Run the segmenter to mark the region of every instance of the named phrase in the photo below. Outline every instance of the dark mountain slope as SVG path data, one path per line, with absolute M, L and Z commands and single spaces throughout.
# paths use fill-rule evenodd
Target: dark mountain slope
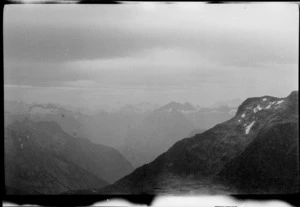
M 5 142 L 5 184 L 7 187 L 7 193 L 16 194 L 55 194 L 63 192 L 67 190 L 86 189 L 93 187 L 94 188 L 99 188 L 107 185 L 107 182 L 98 178 L 98 177 L 75 164 L 62 159 L 56 155 L 48 151 L 46 151 L 38 144 L 33 140 L 27 138 L 27 136 L 19 134 L 14 129 L 6 129 Z
M 80 138 L 75 138 L 64 132 L 58 124 L 54 122 L 42 122 L 36 123 L 28 120 L 21 122 L 15 122 L 7 127 L 5 131 L 5 157 L 6 179 L 6 185 L 12 188 L 18 188 L 18 183 L 26 182 L 25 186 L 34 188 L 34 183 L 37 182 L 37 185 L 45 186 L 45 190 L 42 189 L 38 192 L 47 193 L 58 193 L 70 190 L 77 190 L 103 186 L 120 178 L 132 171 L 132 167 L 128 161 L 122 157 L 120 153 L 113 149 L 102 145 L 98 145 L 94 144 L 88 140 Z M 56 183 L 52 181 L 56 179 L 60 187 L 55 187 L 51 190 L 51 183 Z M 30 174 L 31 181 L 27 183 L 26 174 Z M 24 173 L 25 177 L 21 177 Z
M 299 136 L 298 113 L 298 94 L 294 92 L 289 96 L 287 97 L 286 104 L 287 110 L 282 110 L 276 117 L 275 113 L 269 123 L 260 131 L 255 139 L 242 154 L 229 162 L 226 165 L 219 174 L 218 177 L 227 184 L 235 184 L 239 189 L 248 193 L 262 190 L 282 193 L 285 192 L 299 192 Z M 283 117 L 287 119 L 286 121 L 282 121 Z
M 267 96 L 247 99 L 239 108 L 234 118 L 233 118 L 191 138 L 186 138 L 176 143 L 166 152 L 161 155 L 152 162 L 139 168 L 129 175 L 118 181 L 113 185 L 104 188 L 100 193 L 158 193 L 160 188 L 164 188 L 165 192 L 174 192 L 174 189 L 181 190 L 186 183 L 195 183 L 188 186 L 189 190 L 197 191 L 200 188 L 197 182 L 208 183 L 211 185 L 218 185 L 221 179 L 228 186 L 227 192 L 242 192 L 241 190 L 253 192 L 257 191 L 270 193 L 287 192 L 295 192 L 299 171 L 297 167 L 298 161 L 298 92 L 294 92 L 286 98 L 278 98 Z M 285 188 L 280 188 L 285 182 Z M 257 179 L 257 185 L 254 184 Z M 245 189 L 240 188 L 243 185 Z M 242 169 L 241 173 L 237 172 Z M 283 166 L 284 170 L 279 166 Z M 235 170 L 231 172 L 231 168 Z
M 42 131 L 47 132 L 50 134 L 55 135 L 53 132 L 58 131 L 58 136 L 54 137 L 56 142 L 60 144 L 60 148 L 55 148 L 56 152 L 61 156 L 70 161 L 93 173 L 99 177 L 109 182 L 113 182 L 119 179 L 125 175 L 130 173 L 133 169 L 130 163 L 116 150 L 112 148 L 99 144 L 95 144 L 90 141 L 86 139 L 80 138 L 75 138 L 59 130 L 60 126 L 56 123 L 52 121 L 50 126 L 48 122 L 39 122 L 38 125 Z M 63 137 L 59 136 L 62 132 Z

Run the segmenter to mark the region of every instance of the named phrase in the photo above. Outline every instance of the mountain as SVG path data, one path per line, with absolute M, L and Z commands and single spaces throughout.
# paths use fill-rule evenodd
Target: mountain
M 183 112 L 188 111 L 193 111 L 197 109 L 189 103 L 187 102 L 183 104 L 179 103 L 173 101 L 169 103 L 164 106 L 163 106 L 156 110 L 159 111 L 169 111 L 167 112 L 174 111 L 179 111 Z
M 190 133 L 195 130 L 212 128 L 215 125 L 233 117 L 236 109 L 224 106 L 219 108 L 202 108 L 198 109 L 190 103 L 178 103 L 173 101 L 161 107 L 155 104 L 147 103 L 129 104 L 117 109 L 110 111 L 100 111 L 94 114 L 85 114 L 79 111 L 75 111 L 57 104 L 34 104 L 23 106 L 24 110 L 20 113 L 15 114 L 13 110 L 8 110 L 12 107 L 5 108 L 5 124 L 6 126 L 16 120 L 21 121 L 27 119 L 37 122 L 50 121 L 54 121 L 60 125 L 63 131 L 74 137 L 83 137 L 89 139 L 94 143 L 112 147 L 118 150 L 125 158 L 131 162 L 134 167 L 138 167 L 155 159 L 158 155 L 162 153 L 183 137 L 190 137 Z M 18 108 L 22 108 L 22 104 L 17 103 Z
M 25 120 L 21 122 L 14 122 L 5 128 L 5 184 L 10 189 L 19 189 L 30 193 L 33 189 L 43 194 L 52 194 L 64 192 L 70 190 L 80 190 L 93 187 L 98 188 L 113 182 L 118 179 L 131 172 L 133 169 L 129 162 L 118 152 L 114 149 L 98 144 L 94 144 L 87 139 L 79 138 L 75 138 L 64 132 L 60 126 L 55 122 L 34 122 L 29 120 Z
M 16 129 L 16 126 L 10 126 L 5 129 L 5 147 L 4 145 L 5 153 L 5 185 L 7 194 L 55 194 L 63 192 L 67 190 L 87 189 L 93 187 L 97 189 L 108 184 L 107 182 L 99 178 L 95 175 L 87 171 L 75 164 L 67 160 L 63 159 L 58 155 L 57 155 L 49 149 L 45 149 L 46 147 L 50 148 L 51 146 L 46 146 L 47 142 L 38 142 L 36 136 L 31 133 L 24 128 L 22 129 L 29 133 L 22 133 L 20 129 Z M 39 136 L 44 139 L 46 137 Z
M 191 138 L 185 138 L 177 142 L 153 161 L 140 167 L 133 172 L 113 184 L 102 189 L 97 193 L 104 193 L 143 194 L 185 192 L 216 193 L 293 193 L 298 192 L 299 176 L 299 159 L 298 96 L 298 92 L 294 91 L 287 98 L 277 98 L 268 96 L 249 98 L 240 105 L 236 114 L 233 118 Z
M 197 109 L 191 104 L 187 102 L 183 104 L 175 102 L 171 102 L 153 111 L 146 114 L 144 118 L 132 125 L 131 123 L 123 142 L 123 146 L 117 149 L 132 163 L 134 167 L 138 167 L 144 164 L 152 161 L 160 154 L 164 152 L 176 142 L 185 137 L 190 137 L 194 133 L 199 133 L 215 125 L 231 118 L 235 115 L 231 112 L 236 112 L 236 108 L 222 107 L 214 109 L 210 108 L 205 108 Z
M 117 109 L 113 111 L 123 113 L 145 113 L 150 112 L 158 108 L 159 106 L 157 104 L 153 104 L 145 102 L 137 104 L 128 104 Z
M 268 190 L 278 193 L 287 192 L 299 192 L 299 133 L 298 110 L 298 92 L 294 91 L 285 99 L 269 100 L 269 104 L 260 106 L 273 110 L 277 111 L 277 113 L 270 113 L 268 119 L 257 133 L 256 137 L 241 154 L 226 164 L 220 172 L 219 171 L 218 177 L 228 185 L 237 185 L 239 189 L 251 189 L 257 191 L 264 187 Z M 240 111 L 245 110 L 245 106 L 241 106 Z M 256 111 L 261 107 L 257 107 L 253 109 Z M 262 113 L 260 119 L 264 118 Z M 246 114 L 245 118 L 250 118 Z M 246 175 L 248 179 L 244 179 Z
M 74 112 L 63 107 L 57 104 L 50 104 L 52 103 L 44 104 L 27 104 L 23 102 L 9 101 L 5 101 L 5 108 L 4 106 L 5 114 L 5 127 L 15 121 L 21 121 L 29 119 L 36 122 L 43 121 L 53 121 L 58 123 L 62 128 L 65 132 L 71 135 L 76 136 L 78 135 L 78 130 L 81 126 L 80 122 L 76 119 L 80 116 L 84 115 L 79 112 Z
M 177 141 L 183 137 L 188 135 L 192 130 L 196 129 L 196 126 L 185 117 L 182 113 L 175 110 L 171 111 L 155 110 L 139 122 L 133 125 L 129 129 L 127 134 L 124 140 L 124 144 L 122 148 L 119 148 L 120 152 L 132 163 L 134 167 L 138 167 L 155 159 L 157 156 L 165 151 Z

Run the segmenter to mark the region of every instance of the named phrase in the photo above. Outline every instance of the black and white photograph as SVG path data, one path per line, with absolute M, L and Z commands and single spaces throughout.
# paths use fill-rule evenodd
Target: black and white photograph
M 185 196 L 257 194 L 299 194 L 299 135 L 298 104 L 299 5 L 290 3 L 246 3 L 210 4 L 202 2 L 126 2 L 120 4 L 6 4 L 3 10 L 4 152 L 4 162 L 5 194 L 10 195 L 128 195 Z

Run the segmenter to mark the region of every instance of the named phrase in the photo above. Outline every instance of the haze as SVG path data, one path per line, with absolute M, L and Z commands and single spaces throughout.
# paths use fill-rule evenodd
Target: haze
M 29 102 L 47 102 L 77 105 L 91 108 L 102 106 L 118 107 L 124 104 L 146 102 L 165 104 L 171 101 L 189 102 L 203 106 L 210 105 L 218 101 L 239 98 L 243 100 L 247 97 L 269 95 L 277 97 L 285 97 L 298 88 L 298 29 L 299 21 L 298 6 L 291 4 L 232 4 L 228 5 L 192 3 L 163 4 L 158 2 L 141 4 L 103 5 L 9 5 L 4 8 L 4 86 L 5 100 L 21 100 Z

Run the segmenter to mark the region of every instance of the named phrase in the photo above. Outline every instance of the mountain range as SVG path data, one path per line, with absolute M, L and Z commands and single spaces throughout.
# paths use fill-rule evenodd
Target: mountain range
M 184 138 L 177 142 L 165 152 L 160 155 L 153 161 L 138 168 L 133 172 L 109 186 L 105 187 L 96 193 L 130 194 L 189 193 L 206 193 L 210 194 L 219 193 L 225 194 L 232 193 L 295 193 L 299 191 L 299 142 L 298 109 L 298 91 L 294 91 L 285 98 L 279 98 L 268 96 L 249 98 L 240 105 L 234 117 L 190 138 Z
M 111 147 L 117 149 L 135 168 L 151 161 L 183 137 L 187 137 L 195 130 L 202 131 L 233 117 L 237 108 L 224 106 L 217 108 L 198 108 L 187 102 L 182 104 L 174 101 L 160 107 L 156 104 L 146 103 L 134 104 L 129 104 L 113 110 L 109 111 L 102 110 L 94 114 L 86 114 L 80 111 L 54 104 L 26 104 L 22 102 L 7 102 L 5 105 L 5 124 L 6 126 L 16 120 L 21 121 L 27 119 L 37 122 L 46 121 L 52 121 L 58 123 L 65 132 L 74 137 L 83 137 L 88 139 L 95 143 Z
M 91 115 L 67 110 L 63 107 L 51 104 L 43 105 L 24 105 L 23 103 L 11 104 L 5 111 L 5 185 L 7 194 L 75 194 L 79 192 L 83 194 L 191 194 L 294 193 L 299 191 L 299 160 L 298 91 L 293 91 L 290 95 L 284 98 L 279 98 L 268 96 L 248 98 L 237 108 L 226 106 L 215 108 L 197 108 L 187 102 L 183 104 L 172 102 L 161 107 L 152 107 L 146 104 L 139 108 L 131 105 L 125 106 L 128 110 L 122 109 L 108 112 L 104 111 Z M 123 129 L 111 136 L 123 135 L 114 139 L 120 141 L 116 148 L 94 143 L 83 135 L 90 135 L 90 129 L 97 135 L 97 127 L 99 131 L 97 142 L 101 142 L 104 130 Z M 229 119 L 217 123 L 207 130 L 195 125 L 198 114 L 212 116 L 216 114 L 228 115 Z M 74 136 L 74 126 L 77 130 Z

